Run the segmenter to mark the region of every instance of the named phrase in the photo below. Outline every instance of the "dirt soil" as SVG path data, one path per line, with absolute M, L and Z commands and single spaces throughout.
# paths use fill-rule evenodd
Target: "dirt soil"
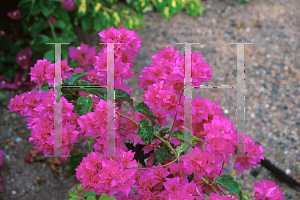
M 131 87 L 134 105 L 143 101 L 143 93 L 139 88 L 138 77 L 142 68 L 152 63 L 151 56 L 157 54 L 161 48 L 173 46 L 184 56 L 184 46 L 174 43 L 190 42 L 201 43 L 201 45 L 193 45 L 193 51 L 202 54 L 202 59 L 209 62 L 214 77 L 204 85 L 236 85 L 236 46 L 227 43 L 242 42 L 252 42 L 254 45 L 245 45 L 245 121 L 246 135 L 251 136 L 253 140 L 258 141 L 264 148 L 264 156 L 300 183 L 300 128 L 300 68 L 299 64 L 300 50 L 300 2 L 292 0 L 255 0 L 241 5 L 235 0 L 207 0 L 201 4 L 206 7 L 207 11 L 203 17 L 192 18 L 183 11 L 178 13 L 168 21 L 163 18 L 161 14 L 153 12 L 143 15 L 147 24 L 143 33 L 140 29 L 135 31 L 143 42 L 139 53 L 135 58 L 133 70 L 136 76 L 128 80 L 126 84 Z M 66 163 L 50 167 L 49 158 L 31 163 L 26 162 L 26 156 L 34 145 L 28 141 L 31 134 L 24 120 L 16 113 L 12 113 L 6 108 L 10 99 L 29 90 L 25 87 L 17 91 L 2 90 L 8 99 L 0 100 L 0 147 L 4 152 L 4 164 L 0 167 L 3 189 L 0 193 L 0 199 L 7 200 L 15 199 L 22 200 L 53 200 L 68 199 L 67 194 L 69 189 L 76 184 L 76 179 L 70 172 Z M 232 161 L 230 166 L 225 166 L 226 172 L 234 176 L 240 183 L 243 191 L 251 195 L 252 199 L 254 194 L 253 184 L 263 179 L 272 181 L 279 185 L 283 195 L 288 199 L 300 200 L 300 191 L 291 188 L 286 184 L 280 181 L 270 172 L 259 165 L 248 170 L 240 175 L 233 167 Z M 200 96 L 216 102 L 223 108 L 224 114 L 233 121 L 235 126 L 236 98 L 235 89 L 202 89 L 193 91 L 193 98 Z M 100 36 L 91 32 L 83 33 L 78 31 L 78 40 L 96 47 L 100 52 Z M 87 150 L 84 142 L 73 147 L 75 152 L 81 152 Z

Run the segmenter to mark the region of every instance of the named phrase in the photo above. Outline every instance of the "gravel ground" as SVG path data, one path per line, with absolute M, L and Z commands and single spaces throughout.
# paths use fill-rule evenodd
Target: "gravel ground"
M 201 45 L 193 45 L 192 51 L 202 54 L 202 59 L 209 62 L 214 77 L 202 85 L 236 85 L 236 46 L 227 43 L 242 42 L 252 42 L 254 45 L 245 45 L 245 123 L 246 134 L 263 146 L 264 150 L 263 155 L 278 167 L 287 173 L 294 179 L 300 182 L 300 152 L 298 148 L 300 144 L 300 104 L 299 100 L 300 88 L 300 68 L 299 63 L 300 37 L 299 33 L 300 27 L 299 1 L 285 0 L 274 0 L 254 1 L 241 5 L 232 0 L 208 0 L 201 4 L 207 8 L 206 16 L 192 18 L 184 12 L 179 12 L 167 22 L 159 13 L 147 13 L 144 18 L 147 23 L 144 33 L 139 30 L 135 31 L 143 42 L 139 53 L 135 58 L 133 70 L 136 76 L 126 81 L 133 92 L 134 105 L 143 101 L 143 92 L 139 90 L 138 77 L 142 68 L 152 63 L 152 55 L 157 54 L 160 49 L 172 46 L 184 56 L 184 46 L 174 44 L 178 42 L 201 42 Z M 37 162 L 30 164 L 25 162 L 25 153 L 34 145 L 27 142 L 30 134 L 25 122 L 15 113 L 11 113 L 2 105 L 0 109 L 1 117 L 1 131 L 0 149 L 4 149 L 5 155 L 4 163 L 1 169 L 1 176 L 4 177 L 3 191 L 0 195 L 0 199 L 66 199 L 67 190 L 75 184 L 76 180 L 68 171 L 66 165 L 61 165 L 61 173 L 55 173 L 50 170 L 47 162 Z M 263 179 L 272 181 L 279 185 L 283 195 L 288 199 L 300 199 L 300 191 L 296 191 L 277 179 L 267 170 L 259 165 L 250 169 L 239 175 L 232 165 L 225 167 L 226 171 L 234 176 L 239 182 L 244 192 L 254 196 L 253 184 Z M 200 96 L 216 102 L 223 108 L 223 113 L 236 125 L 235 111 L 236 107 L 235 89 L 193 89 L 193 98 Z M 94 46 L 100 51 L 99 36 L 90 32 L 82 34 L 78 32 L 78 40 Z M 18 91 L 5 91 L 9 99 L 27 90 L 25 88 Z M 45 180 L 44 184 L 37 184 L 37 176 Z M 254 176 L 250 173 L 260 168 L 258 175 Z M 16 144 L 16 137 L 21 137 L 22 141 Z M 8 100 L 4 100 L 2 104 L 8 104 Z

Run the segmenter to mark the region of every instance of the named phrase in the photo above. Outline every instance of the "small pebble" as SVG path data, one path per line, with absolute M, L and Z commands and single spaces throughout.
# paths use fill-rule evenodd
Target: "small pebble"
M 16 191 L 12 191 L 12 194 L 15 195 L 16 193 Z
M 22 142 L 23 139 L 21 137 L 17 137 L 15 140 L 16 143 L 18 143 Z
M 228 109 L 225 109 L 224 112 L 226 114 L 230 113 L 229 112 Z
M 250 117 L 253 118 L 255 118 L 255 114 L 253 113 L 251 113 Z
M 290 169 L 286 169 L 285 172 L 288 176 L 291 172 L 291 170 Z

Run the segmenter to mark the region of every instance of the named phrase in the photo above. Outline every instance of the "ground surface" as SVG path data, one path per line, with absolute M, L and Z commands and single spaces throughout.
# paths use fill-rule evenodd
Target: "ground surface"
M 202 59 L 209 62 L 214 77 L 204 85 L 236 85 L 236 46 L 227 43 L 240 42 L 251 42 L 255 44 L 245 46 L 245 79 L 246 83 L 245 106 L 246 134 L 262 144 L 265 152 L 262 154 L 300 183 L 300 100 L 300 68 L 299 64 L 300 36 L 300 5 L 299 1 L 287 0 L 267 0 L 263 1 L 253 0 L 252 2 L 241 5 L 234 1 L 209 0 L 202 3 L 207 9 L 205 16 L 192 18 L 183 12 L 178 13 L 167 22 L 159 13 L 148 13 L 144 16 L 147 23 L 144 33 L 139 30 L 135 31 L 143 42 L 140 54 L 136 56 L 132 70 L 135 71 L 136 76 L 128 80 L 128 84 L 133 92 L 132 96 L 136 104 L 143 101 L 143 93 L 139 89 L 138 77 L 142 68 L 152 63 L 151 57 L 166 46 L 173 46 L 184 54 L 183 46 L 174 44 L 178 42 L 201 42 L 201 45 L 193 45 L 193 51 L 203 54 Z M 67 190 L 76 184 L 76 180 L 69 171 L 67 165 L 57 166 L 58 172 L 53 172 L 46 161 L 30 163 L 25 161 L 26 154 L 33 144 L 28 142 L 31 131 L 27 129 L 26 122 L 16 113 L 11 113 L 4 105 L 9 103 L 9 99 L 28 90 L 24 89 L 16 91 L 3 91 L 9 98 L 1 102 L 0 111 L 1 115 L 0 138 L 0 147 L 4 152 L 4 165 L 0 168 L 3 179 L 3 190 L 0 194 L 0 199 L 34 200 L 39 199 L 52 200 L 67 199 Z M 279 181 L 265 168 L 261 168 L 259 174 L 255 177 L 250 174 L 254 167 L 240 175 L 230 166 L 226 166 L 227 172 L 233 175 L 241 184 L 243 191 L 253 196 L 253 183 L 259 182 L 263 179 L 272 181 L 279 185 L 286 199 L 300 199 L 300 193 Z M 231 119 L 235 125 L 236 100 L 234 89 L 194 89 L 193 98 L 200 96 L 216 102 L 223 108 L 224 115 Z M 82 35 L 79 31 L 78 40 L 97 47 L 100 37 L 96 34 L 86 33 Z M 21 137 L 22 141 L 18 143 L 15 142 L 17 137 Z M 80 148 L 74 151 L 81 152 Z

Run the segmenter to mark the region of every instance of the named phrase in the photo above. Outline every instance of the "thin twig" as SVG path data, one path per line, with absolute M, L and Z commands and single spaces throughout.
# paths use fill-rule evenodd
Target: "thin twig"
M 172 125 L 171 131 L 170 131 L 168 139 L 168 142 L 170 142 L 171 137 L 173 129 L 175 124 L 178 111 L 178 108 L 175 115 L 174 121 Z M 179 100 L 179 103 L 177 107 L 177 109 L 180 104 L 181 98 L 183 94 L 184 90 L 183 90 Z

